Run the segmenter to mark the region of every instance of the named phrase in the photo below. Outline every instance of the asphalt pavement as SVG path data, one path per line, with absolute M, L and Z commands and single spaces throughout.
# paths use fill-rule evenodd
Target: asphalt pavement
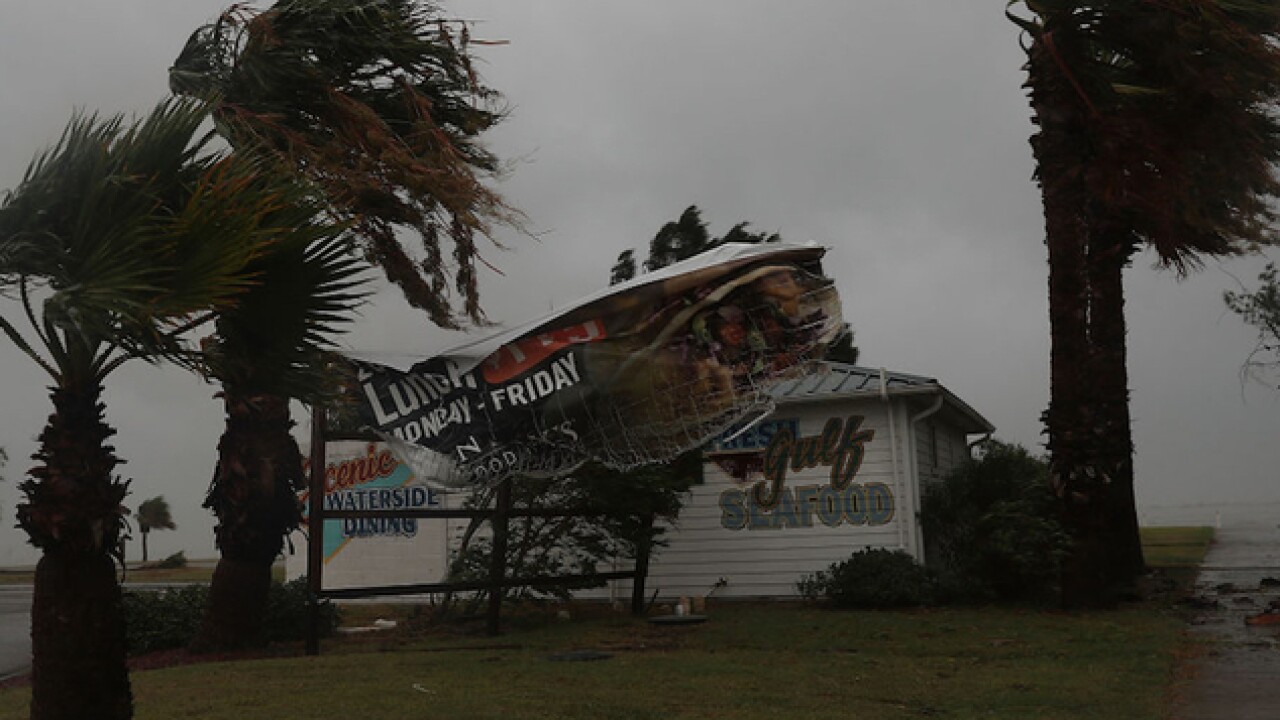
M 31 660 L 30 613 L 32 601 L 32 585 L 0 585 L 0 680 L 28 672 Z M 154 591 L 193 584 L 182 582 L 169 583 L 125 583 L 126 590 L 147 590 Z

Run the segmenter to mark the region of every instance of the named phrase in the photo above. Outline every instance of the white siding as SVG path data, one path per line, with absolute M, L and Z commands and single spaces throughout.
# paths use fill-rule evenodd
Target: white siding
M 818 461 L 816 467 L 786 468 L 783 499 L 773 511 L 753 510 L 748 495 L 762 476 L 758 473 L 740 483 L 709 458 L 704 465 L 704 483 L 692 488 L 676 525 L 666 529 L 667 546 L 656 550 L 645 587 L 661 599 L 707 595 L 722 578 L 725 585 L 715 590 L 716 597 L 795 597 L 797 580 L 847 558 L 855 551 L 867 548 L 903 549 L 921 560 L 924 556 L 918 520 L 919 495 L 967 457 L 966 436 L 939 413 L 909 427 L 910 417 L 922 408 L 901 397 L 892 398 L 892 409 L 879 397 L 800 402 L 781 406 L 773 420 L 796 419 L 799 438 L 821 436 L 828 420 L 862 416 L 858 431 L 872 431 L 872 437 L 864 443 L 861 463 L 840 503 L 850 502 L 842 514 L 835 509 L 831 462 Z M 439 581 L 466 520 L 420 520 L 412 537 L 385 534 L 350 539 L 339 548 L 329 548 L 325 569 L 326 588 Z M 609 587 L 580 592 L 578 597 L 627 599 L 630 595 L 630 582 L 616 582 Z M 361 456 L 364 446 L 352 448 L 331 447 L 331 460 Z M 305 555 L 290 557 L 289 574 L 295 576 L 305 571 Z M 891 505 L 872 513 L 868 500 L 891 497 Z M 407 470 L 399 470 L 385 481 L 408 484 Z M 460 496 L 450 495 L 438 498 L 445 507 L 460 506 Z M 630 568 L 629 560 L 615 569 Z
M 922 487 L 943 479 L 957 466 L 968 459 L 967 437 L 953 425 L 936 419 L 936 415 L 918 422 L 916 429 L 918 470 Z
M 933 416 L 921 421 L 917 427 L 917 467 L 920 480 L 919 493 L 921 498 L 927 497 L 931 486 L 941 482 L 957 467 L 969 458 L 968 440 L 966 435 L 953 425 Z M 930 549 L 934 549 L 921 528 L 920 545 L 923 549 L 918 558 L 924 562 L 930 562 Z M 936 438 L 936 454 L 932 452 L 932 447 Z
M 787 405 L 776 411 L 775 418 L 798 418 L 800 437 L 820 435 L 829 418 L 865 417 L 860 428 L 875 433 L 864 445 L 865 453 L 850 488 L 874 495 L 888 492 L 892 500 L 891 515 L 868 513 L 869 521 L 855 524 L 832 512 L 829 504 L 824 513 L 818 510 L 819 497 L 831 499 L 832 466 L 825 464 L 786 473 L 785 491 L 788 495 L 774 511 L 750 513 L 743 497 L 760 478 L 757 474 L 744 484 L 734 480 L 712 461 L 705 462 L 704 483 L 694 488 L 686 501 L 677 526 L 667 530 L 668 546 L 659 550 L 652 559 L 646 589 L 662 599 L 706 595 L 722 578 L 726 583 L 714 592 L 717 597 L 795 597 L 795 583 L 807 574 L 822 570 L 865 547 L 915 550 L 914 498 L 905 497 L 911 485 L 905 482 L 907 463 L 905 422 L 907 407 L 899 400 L 894 400 L 894 429 L 890 432 L 885 402 L 876 398 L 869 399 Z M 612 590 L 616 597 L 628 595 L 630 583 L 621 582 Z M 806 502 L 796 502 L 797 493 L 816 497 Z M 860 506 L 852 517 L 862 519 Z
M 957 467 L 970 458 L 969 453 L 967 436 L 953 425 L 930 416 L 917 424 L 916 431 L 917 450 L 916 455 L 921 495 L 927 495 L 929 486 L 944 479 Z
M 941 482 L 951 471 L 968 457 L 967 438 L 964 433 L 943 419 L 940 413 L 923 418 L 914 426 L 913 436 L 916 444 L 915 453 L 915 472 L 917 480 L 914 496 L 918 501 L 928 495 L 931 485 Z M 928 562 L 928 554 L 925 549 L 929 544 L 918 521 L 918 505 L 914 547 L 918 549 L 915 555 L 922 562 Z

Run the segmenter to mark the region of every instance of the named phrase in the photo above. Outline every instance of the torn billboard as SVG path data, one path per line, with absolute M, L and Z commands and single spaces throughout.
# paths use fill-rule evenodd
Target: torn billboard
M 490 482 L 514 475 L 558 475 L 591 459 L 619 469 L 666 461 L 772 409 L 769 389 L 777 382 L 804 370 L 842 330 L 840 303 L 832 282 L 820 270 L 823 247 L 774 244 L 728 244 L 583 299 L 550 316 L 401 369 L 357 359 L 353 401 L 359 424 L 375 429 L 424 481 L 448 485 Z

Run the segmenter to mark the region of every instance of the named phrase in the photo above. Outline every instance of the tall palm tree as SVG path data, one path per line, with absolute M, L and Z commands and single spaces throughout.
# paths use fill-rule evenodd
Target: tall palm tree
M 433 7 L 408 0 L 282 0 L 264 12 L 237 5 L 193 34 L 170 70 L 173 91 L 206 98 L 215 104 L 219 130 L 237 150 L 274 153 L 321 193 L 331 214 L 348 222 L 366 260 L 380 267 L 411 303 L 443 327 L 457 327 L 465 320 L 483 322 L 476 283 L 477 236 L 489 235 L 493 222 L 519 225 L 519 218 L 486 183 L 500 171 L 498 160 L 477 142 L 478 136 L 501 120 L 497 93 L 481 85 L 472 67 L 467 26 L 445 21 Z M 286 430 L 292 425 L 282 373 L 263 371 L 250 383 L 235 377 L 223 379 L 229 421 L 208 503 L 218 517 L 223 561 L 214 577 L 210 609 L 193 649 L 214 649 L 255 642 L 265 605 L 264 570 L 281 547 L 283 534 L 296 525 L 298 510 L 283 488 L 301 481 L 300 456 Z M 222 359 L 232 364 L 234 353 L 254 352 L 254 343 L 225 343 Z M 398 233 L 415 235 L 423 248 L 419 258 L 401 243 Z M 219 322 L 219 338 L 232 338 L 240 332 L 231 317 Z M 259 462 L 232 461 L 258 442 Z M 271 437 L 235 429 L 271 426 Z M 262 607 L 254 613 L 246 608 L 251 599 Z M 299 390 L 321 386 L 293 383 Z
M 190 360 L 181 340 L 210 310 L 230 306 L 253 282 L 244 267 L 273 240 L 273 229 L 262 226 L 262 217 L 291 202 L 292 188 L 250 155 L 229 157 L 210 150 L 209 137 L 197 134 L 208 113 L 200 103 L 169 101 L 135 123 L 77 115 L 54 146 L 36 157 L 20 184 L 0 201 L 0 289 L 13 296 L 30 326 L 25 333 L 3 316 L 0 325 L 6 336 L 50 377 L 54 410 L 40 436 L 35 466 L 20 487 L 26 499 L 16 508 L 19 524 L 43 553 L 36 570 L 32 616 L 33 684 L 31 718 L 128 718 L 133 712 L 126 666 L 121 598 L 112 560 L 119 547 L 127 483 L 112 473 L 119 460 L 108 440 L 115 431 L 105 423 L 101 394 L 106 377 L 130 358 Z
M 287 229 L 280 243 L 249 266 L 263 282 L 248 291 L 235 307 L 218 314 L 215 334 L 204 342 L 205 373 L 221 383 L 227 423 L 218 447 L 218 461 L 205 505 L 219 518 L 215 534 L 221 557 L 212 579 L 210 604 L 201 627 L 190 647 L 199 652 L 261 643 L 273 564 L 289 532 L 298 527 L 301 517 L 296 493 L 305 487 L 300 450 L 291 433 L 290 398 L 315 403 L 333 399 L 339 391 L 340 374 L 333 371 L 331 340 L 362 298 L 363 266 L 343 228 L 308 223 L 317 208 L 300 206 L 270 219 Z
M 136 514 L 137 522 L 142 539 L 142 560 L 145 564 L 148 560 L 148 535 L 152 530 L 163 529 L 175 530 L 176 526 L 172 518 L 169 506 L 161 495 L 143 502 L 138 506 Z
M 1052 477 L 1077 543 L 1064 575 L 1064 599 L 1070 604 L 1098 604 L 1136 576 L 1143 566 L 1137 531 L 1126 367 L 1123 272 L 1141 246 L 1153 247 L 1162 263 L 1184 273 L 1198 264 L 1200 256 L 1238 253 L 1272 240 L 1270 203 L 1280 192 L 1272 167 L 1280 155 L 1280 127 L 1271 108 L 1280 86 L 1280 55 L 1276 44 L 1280 10 L 1274 3 L 1249 0 L 1092 0 L 1022 0 L 1033 17 L 1013 18 L 1028 35 L 1028 86 L 1038 131 L 1032 140 L 1043 197 L 1050 265 L 1051 399 L 1046 418 Z

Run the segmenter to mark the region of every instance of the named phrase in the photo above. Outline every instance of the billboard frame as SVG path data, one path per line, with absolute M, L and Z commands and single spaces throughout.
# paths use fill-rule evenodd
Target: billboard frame
M 311 501 L 307 521 L 307 566 L 308 606 L 305 651 L 307 655 L 319 655 L 320 602 L 327 599 L 352 599 L 450 592 L 489 591 L 485 631 L 492 636 L 501 634 L 502 590 L 512 587 L 548 586 L 583 581 L 632 580 L 631 614 L 641 616 L 646 611 L 645 586 L 651 548 L 646 532 L 638 545 L 633 570 L 568 575 L 515 577 L 508 575 L 505 561 L 509 519 L 525 517 L 584 517 L 597 514 L 565 509 L 513 507 L 511 495 L 512 479 L 500 481 L 493 509 L 448 509 L 352 510 L 326 509 L 323 501 Z M 331 519 L 370 519 L 375 518 L 400 519 L 477 519 L 490 522 L 493 532 L 493 549 L 488 578 L 468 581 L 370 586 L 330 589 L 323 588 L 323 550 L 325 521 Z M 310 471 L 308 478 L 309 499 L 323 499 L 325 489 L 326 442 L 332 440 L 380 440 L 371 433 L 329 432 L 324 406 L 312 407 L 311 420 Z M 651 527 L 655 518 L 647 517 Z

